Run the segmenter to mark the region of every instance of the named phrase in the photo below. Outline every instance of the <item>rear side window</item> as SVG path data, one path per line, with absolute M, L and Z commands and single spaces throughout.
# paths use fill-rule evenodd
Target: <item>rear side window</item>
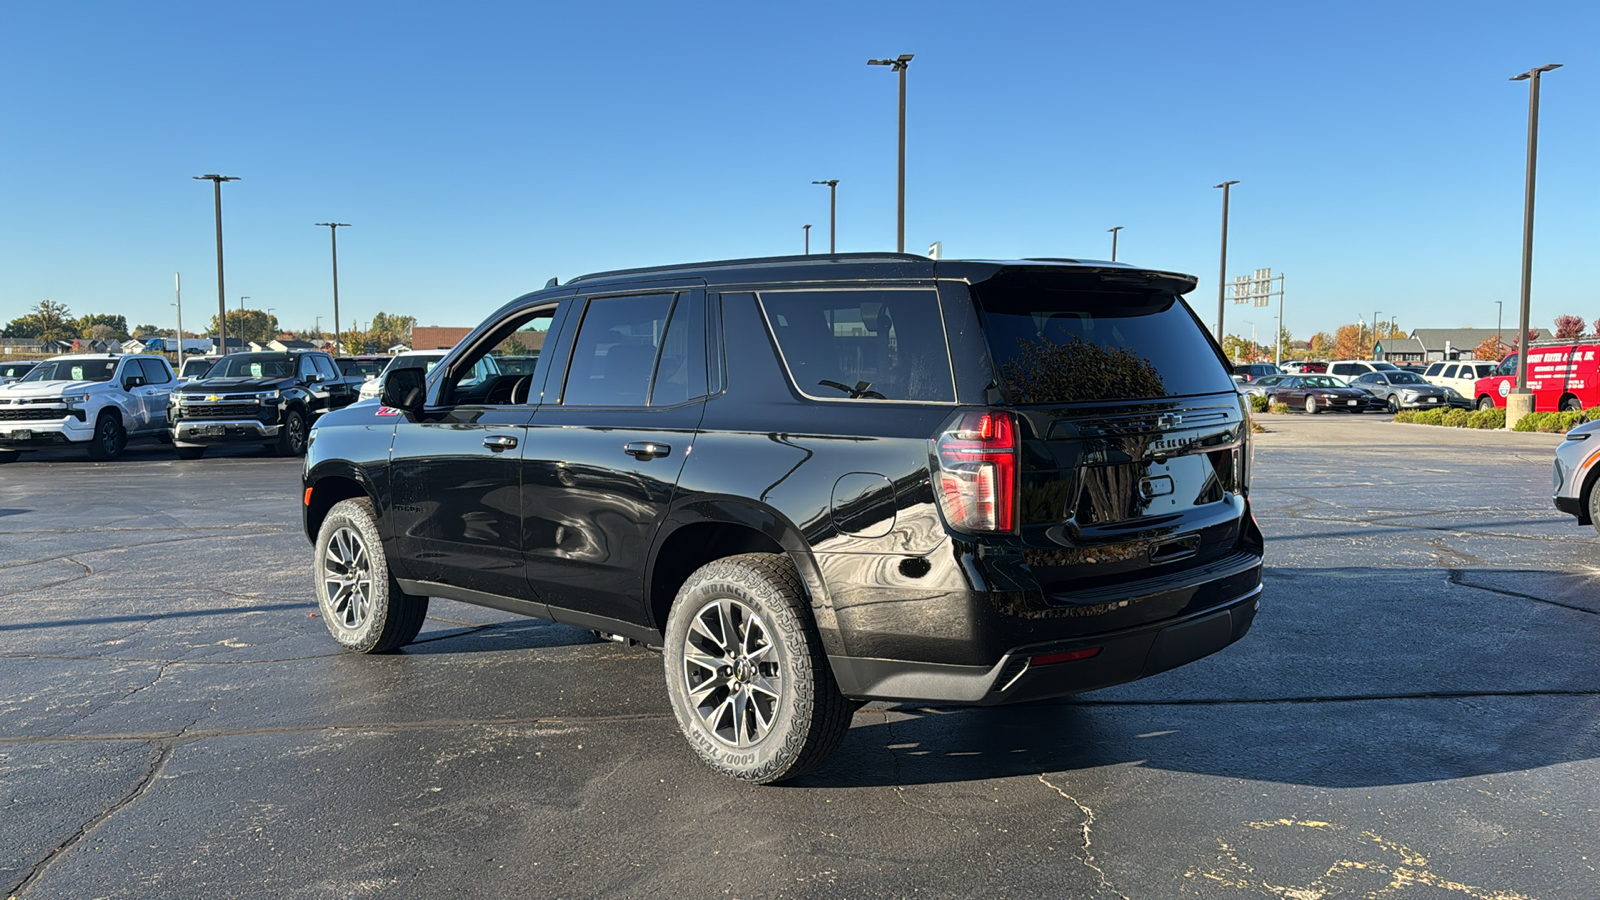
M 652 375 L 675 298 L 673 293 L 636 296 L 595 298 L 589 301 L 573 347 L 572 357 L 562 402 L 567 405 L 645 405 L 648 401 Z
M 948 350 L 936 292 L 926 289 L 898 290 L 785 291 L 760 293 L 760 302 L 794 384 L 806 396 L 821 399 L 847 399 L 934 402 L 953 402 L 955 395 Z
M 1003 392 L 1011 404 L 1150 399 L 1234 391 L 1227 370 L 1195 318 L 1176 294 L 1059 284 L 1055 278 L 1019 276 L 992 280 L 972 287 L 983 314 L 983 327 Z
M 1448 378 L 1456 378 L 1457 367 L 1453 365 L 1446 367 L 1441 377 Z

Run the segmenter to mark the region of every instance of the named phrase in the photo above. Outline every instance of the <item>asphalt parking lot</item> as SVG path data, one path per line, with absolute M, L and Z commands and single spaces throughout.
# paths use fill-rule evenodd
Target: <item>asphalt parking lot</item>
M 0 475 L 0 897 L 675 896 L 1213 898 L 1598 898 L 1600 887 L 1600 597 L 1595 578 L 1600 540 L 1549 503 L 1550 455 L 1560 437 L 1400 426 L 1375 417 L 1264 415 L 1252 498 L 1269 543 L 1265 595 L 1251 635 L 1217 656 L 1136 684 L 1039 705 L 987 710 L 870 705 L 858 712 L 844 747 L 820 770 L 789 786 L 749 787 L 716 776 L 696 762 L 667 709 L 657 655 L 595 640 L 587 632 L 436 600 L 420 642 L 392 657 L 340 654 L 314 614 L 309 546 L 299 531 L 298 461 L 236 449 L 181 463 L 161 444 L 136 444 L 109 465 L 65 449 L 26 455 Z

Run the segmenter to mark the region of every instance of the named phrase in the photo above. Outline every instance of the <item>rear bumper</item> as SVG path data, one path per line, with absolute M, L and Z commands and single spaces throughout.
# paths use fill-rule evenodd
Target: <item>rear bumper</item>
M 1261 592 L 1258 567 L 1255 587 L 1217 607 L 1185 616 L 1100 635 L 1019 646 L 1007 652 L 994 666 L 984 667 L 833 656 L 828 657 L 843 694 L 856 699 L 943 702 L 985 706 L 1024 702 L 1073 694 L 1141 679 L 1211 655 L 1243 637 L 1253 622 Z M 1035 657 L 1093 649 L 1100 648 L 1094 657 L 1039 666 L 1031 662 Z

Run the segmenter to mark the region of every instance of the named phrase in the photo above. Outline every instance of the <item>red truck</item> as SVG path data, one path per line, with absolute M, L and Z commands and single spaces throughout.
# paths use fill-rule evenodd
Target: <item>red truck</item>
M 1564 342 L 1559 344 L 1533 345 L 1529 351 L 1528 387 L 1534 393 L 1534 411 L 1563 411 L 1578 410 L 1600 405 L 1600 360 L 1596 359 L 1600 344 Z M 1515 389 L 1518 354 L 1512 353 L 1505 357 L 1492 375 L 1477 380 L 1475 388 L 1478 409 L 1505 408 L 1507 396 Z

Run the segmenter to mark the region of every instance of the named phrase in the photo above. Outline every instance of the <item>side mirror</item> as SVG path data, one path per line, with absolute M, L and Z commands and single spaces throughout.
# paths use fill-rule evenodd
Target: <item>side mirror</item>
M 384 406 L 412 413 L 420 412 L 424 405 L 426 393 L 425 384 L 425 374 L 421 368 L 401 368 L 388 373 L 384 378 L 380 396 L 380 403 Z
M 131 390 L 138 387 L 144 386 L 146 382 L 142 376 L 131 375 L 124 378 L 123 383 L 124 390 Z

